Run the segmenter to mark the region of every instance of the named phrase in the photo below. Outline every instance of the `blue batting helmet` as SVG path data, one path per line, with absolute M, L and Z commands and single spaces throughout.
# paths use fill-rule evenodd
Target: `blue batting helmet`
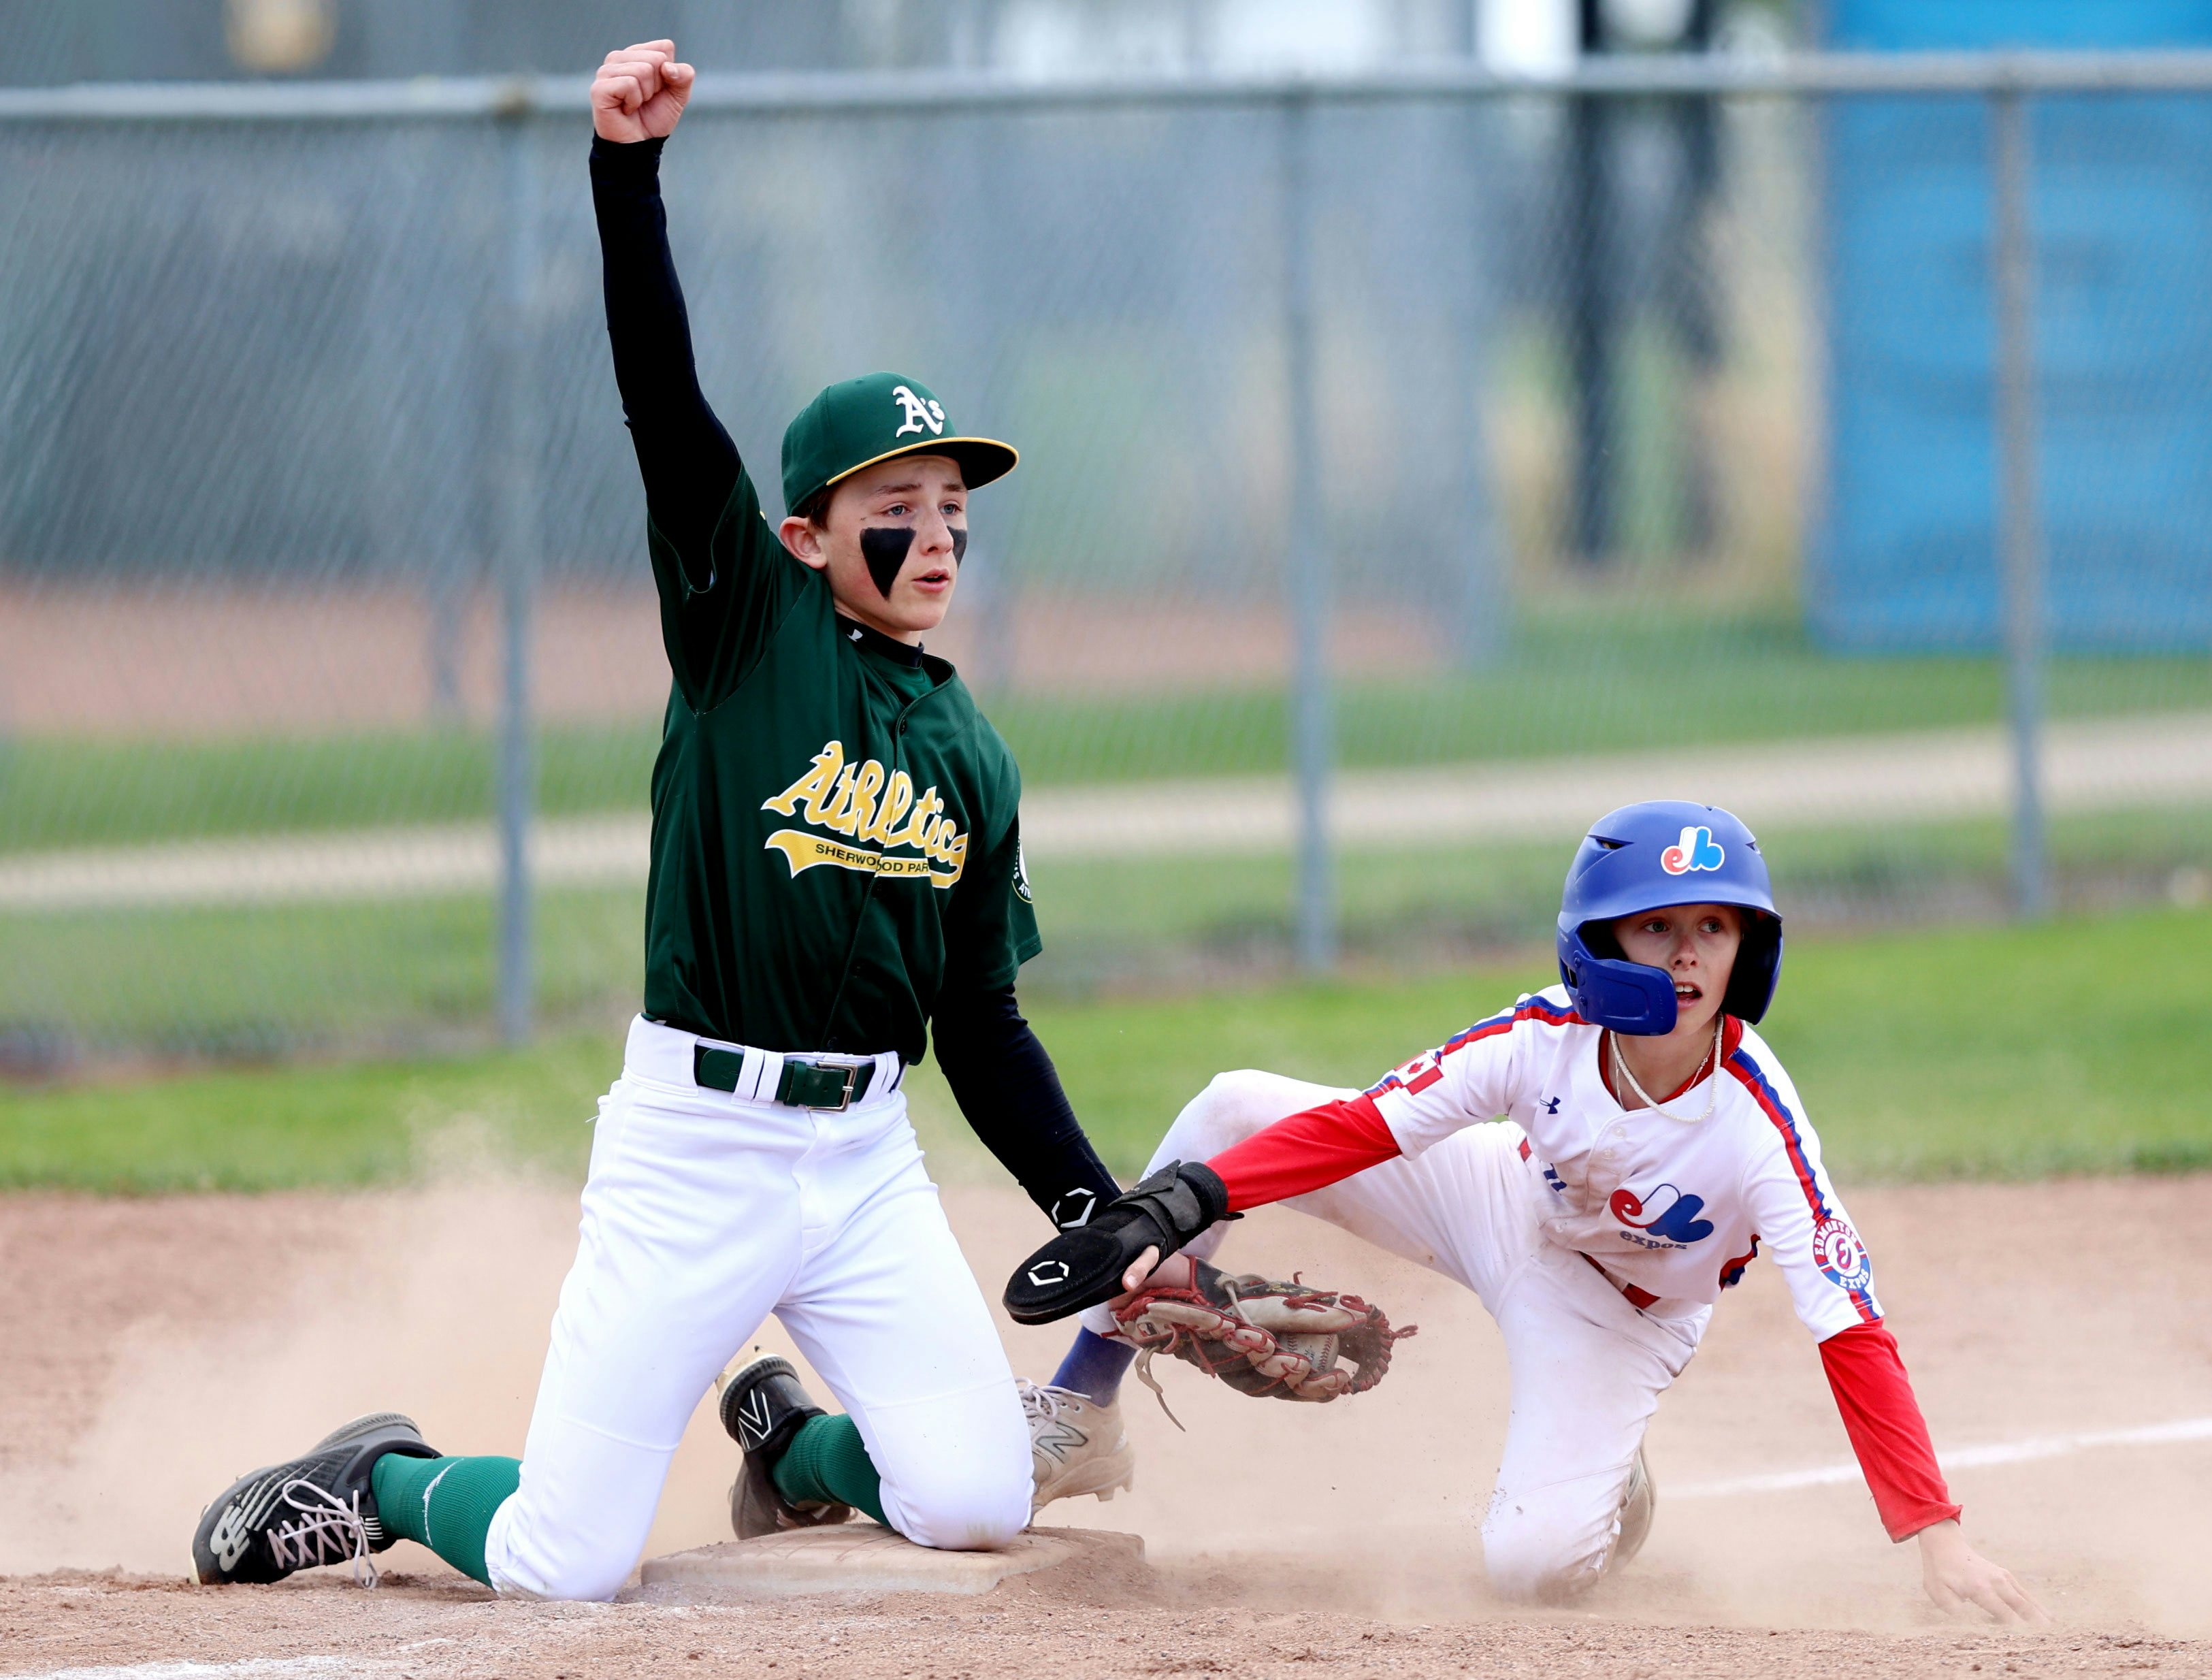
M 1626 961 L 1609 924 L 1621 917 L 1684 903 L 1726 903 L 1749 912 L 1722 1007 L 1748 1023 L 1761 1020 L 1778 986 L 1783 949 L 1781 920 L 1774 907 L 1767 868 L 1752 832 L 1727 810 L 1690 802 L 1662 800 L 1628 806 L 1607 814 L 1591 827 L 1569 867 L 1558 924 L 1557 947 L 1561 977 L 1583 1020 L 1630 1035 L 1660 1035 L 1672 1031 L 1677 1017 L 1673 977 L 1662 968 Z

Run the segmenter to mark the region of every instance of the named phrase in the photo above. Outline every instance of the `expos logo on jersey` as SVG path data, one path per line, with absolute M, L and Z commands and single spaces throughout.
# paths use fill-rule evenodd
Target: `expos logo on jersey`
M 1685 1247 L 1711 1235 L 1715 1228 L 1713 1222 L 1698 1217 L 1705 1204 L 1702 1197 L 1682 1191 L 1670 1184 L 1662 1184 L 1642 1198 L 1626 1186 L 1614 1191 L 1607 1202 L 1608 1213 L 1629 1230 L 1620 1233 L 1624 1239 L 1645 1247 Z

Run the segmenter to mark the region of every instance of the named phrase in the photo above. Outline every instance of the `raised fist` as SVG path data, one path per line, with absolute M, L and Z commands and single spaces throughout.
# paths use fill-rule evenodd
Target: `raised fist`
M 673 40 L 662 40 L 634 45 L 609 53 L 597 73 L 590 94 L 596 134 L 611 142 L 627 143 L 667 137 L 678 125 L 695 82 L 695 67 L 675 60 Z

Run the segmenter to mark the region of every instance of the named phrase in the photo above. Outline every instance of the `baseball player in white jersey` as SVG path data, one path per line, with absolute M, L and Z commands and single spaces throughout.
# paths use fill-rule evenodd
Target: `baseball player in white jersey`
M 1648 1530 L 1655 1499 L 1641 1445 L 1658 1399 L 1694 1354 L 1718 1296 L 1762 1255 L 1783 1270 L 1798 1316 L 1813 1336 L 1879 1512 L 1893 1540 L 1918 1537 L 1927 1590 L 1940 1605 L 1974 1602 L 2002 1619 L 2046 1619 L 2015 1579 L 1967 1547 L 1875 1287 L 1871 1261 L 1828 1177 L 1801 1099 L 1771 1050 L 1753 1029 L 1776 991 L 1782 929 L 1756 840 L 1726 811 L 1659 801 L 1613 812 L 1592 827 L 1571 867 L 1558 928 L 1562 985 L 1527 995 L 1401 1066 L 1363 1093 L 1251 1071 L 1222 1074 L 1182 1111 L 1157 1151 L 1146 1184 L 1025 1262 L 1006 1292 L 1009 1308 L 1030 1322 L 1091 1308 L 1058 1381 L 1109 1401 L 1130 1355 L 1102 1296 L 1182 1281 L 1226 1235 L 1216 1216 L 1280 1200 L 1468 1285 L 1499 1324 L 1510 1365 L 1510 1426 L 1482 1535 L 1491 1582 L 1509 1597 L 1557 1600 L 1579 1593 L 1633 1555 Z

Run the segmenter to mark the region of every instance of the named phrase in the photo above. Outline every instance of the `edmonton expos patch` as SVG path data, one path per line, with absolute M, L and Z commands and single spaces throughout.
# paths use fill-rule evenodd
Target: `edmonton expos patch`
M 1817 1222 L 1813 1236 L 1812 1252 L 1814 1263 L 1830 1281 L 1848 1290 L 1864 1290 L 1870 1285 L 1871 1263 L 1863 1244 L 1852 1227 L 1842 1218 L 1828 1217 Z

